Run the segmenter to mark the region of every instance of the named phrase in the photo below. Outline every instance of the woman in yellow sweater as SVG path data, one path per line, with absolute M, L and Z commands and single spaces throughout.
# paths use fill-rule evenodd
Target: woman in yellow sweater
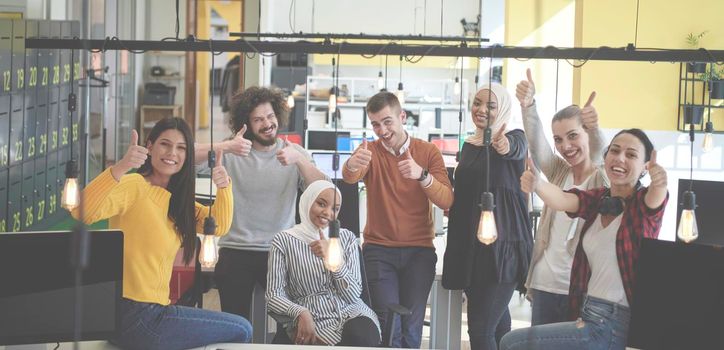
M 195 308 L 169 305 L 169 286 L 174 258 L 180 246 L 184 248 L 184 262 L 189 263 L 193 256 L 197 232 L 202 232 L 204 219 L 208 214 L 209 208 L 195 202 L 194 143 L 190 129 L 182 118 L 167 118 L 158 122 L 150 132 L 145 147 L 138 145 L 138 134 L 133 129 L 130 146 L 123 159 L 96 177 L 84 190 L 84 221 L 89 224 L 109 217 L 110 227 L 120 229 L 124 232 L 123 298 L 120 304 L 120 323 L 118 332 L 113 342 L 123 348 L 134 349 L 185 349 L 221 342 L 249 342 L 251 337 L 251 324 L 241 316 Z M 218 224 L 215 235 L 223 235 L 228 231 L 233 213 L 233 201 L 230 180 L 223 165 L 219 164 L 212 170 L 212 180 L 218 188 L 216 201 L 211 211 Z M 137 173 L 124 175 L 133 168 L 138 168 Z M 80 210 L 76 209 L 72 214 L 78 219 Z

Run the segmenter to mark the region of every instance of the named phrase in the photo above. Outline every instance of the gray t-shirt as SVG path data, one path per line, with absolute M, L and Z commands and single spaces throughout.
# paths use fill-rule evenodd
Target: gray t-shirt
M 235 155 L 228 153 L 224 155 L 224 164 L 233 183 L 234 215 L 230 230 L 228 234 L 220 238 L 219 247 L 258 251 L 268 251 L 272 240 L 275 234 L 291 227 L 295 224 L 296 200 L 298 191 L 303 191 L 307 185 L 299 170 L 297 165 L 284 166 L 276 159 L 276 153 L 284 147 L 284 142 L 278 139 L 272 150 L 263 152 L 252 149 L 249 155 L 245 157 Z M 310 155 L 300 145 L 292 144 L 303 156 L 312 161 Z

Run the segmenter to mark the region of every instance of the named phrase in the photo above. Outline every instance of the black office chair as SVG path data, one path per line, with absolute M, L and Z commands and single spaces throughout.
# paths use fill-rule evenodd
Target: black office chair
M 395 315 L 406 316 L 411 315 L 411 311 L 402 305 L 396 304 L 389 304 L 384 330 L 382 330 L 382 337 L 381 346 L 386 347 L 392 347 L 392 343 L 395 320 Z M 272 341 L 272 344 L 294 344 L 281 324 L 289 322 L 288 316 L 276 314 L 268 312 L 271 317 L 277 321 L 277 331 Z M 362 289 L 360 298 L 372 309 L 372 304 L 371 297 L 369 290 L 364 261 L 361 247 L 359 248 L 360 264 L 360 272 Z

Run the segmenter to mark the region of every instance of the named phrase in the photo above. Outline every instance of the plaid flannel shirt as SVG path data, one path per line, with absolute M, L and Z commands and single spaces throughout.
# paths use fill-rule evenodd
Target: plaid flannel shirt
M 616 254 L 623 284 L 629 305 L 633 299 L 633 286 L 635 279 L 635 265 L 638 258 L 642 238 L 657 238 L 661 227 L 664 210 L 668 201 L 668 192 L 664 201 L 659 208 L 651 209 L 646 206 L 644 199 L 649 188 L 641 187 L 635 194 L 627 199 L 621 223 L 616 238 Z M 579 210 L 575 213 L 566 213 L 573 218 L 579 217 L 585 220 L 581 235 L 575 254 L 571 271 L 569 293 L 569 315 L 572 321 L 579 318 L 584 296 L 587 292 L 588 285 L 591 275 L 591 269 L 586 255 L 583 248 L 583 239 L 588 229 L 594 222 L 597 216 L 601 199 L 606 191 L 605 187 L 584 191 L 573 189 L 566 191 L 576 195 L 579 200 Z

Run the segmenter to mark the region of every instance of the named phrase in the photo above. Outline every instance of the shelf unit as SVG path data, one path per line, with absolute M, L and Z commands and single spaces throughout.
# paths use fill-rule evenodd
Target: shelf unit
M 145 64 L 143 78 L 143 83 L 156 82 L 175 87 L 176 91 L 174 98 L 174 103 L 183 103 L 184 99 L 184 82 L 185 78 L 184 74 L 185 66 L 185 52 L 147 51 L 148 57 Z M 153 66 L 161 66 L 165 71 L 166 75 L 160 76 L 154 76 L 150 74 L 151 70 Z
M 145 142 L 147 133 L 151 130 L 157 121 L 167 117 L 182 117 L 183 110 L 181 105 L 142 105 L 140 115 L 140 132 L 139 139 L 141 143 Z
M 679 85 L 677 123 L 677 129 L 680 131 L 689 132 L 689 126 L 686 115 L 688 110 L 695 115 L 699 115 L 699 110 L 702 116 L 700 122 L 694 124 L 696 132 L 703 132 L 707 121 L 708 121 L 707 115 L 711 115 L 715 109 L 720 109 L 724 108 L 724 104 L 720 104 L 711 98 L 711 86 L 708 81 L 699 77 L 703 72 L 695 68 L 695 64 L 689 63 L 680 63 L 679 80 Z M 713 63 L 707 63 L 708 69 L 713 67 Z M 724 133 L 724 131 L 717 131 L 715 128 L 714 133 Z

